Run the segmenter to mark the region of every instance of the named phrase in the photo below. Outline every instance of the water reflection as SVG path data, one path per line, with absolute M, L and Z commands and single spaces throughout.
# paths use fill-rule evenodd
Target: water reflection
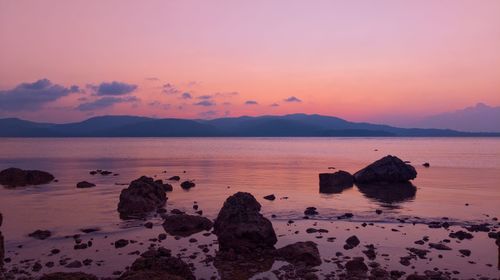
M 400 203 L 416 199 L 415 198 L 417 189 L 413 184 L 409 182 L 404 183 L 384 184 L 356 184 L 359 190 L 363 195 L 371 200 L 385 204 L 390 207 L 396 206 L 392 204 Z
M 263 255 L 259 257 L 255 258 L 236 256 L 232 258 L 228 256 L 218 254 L 215 259 L 214 265 L 218 272 L 221 280 L 242 279 L 249 279 L 258 274 L 264 272 L 269 271 L 272 267 L 275 261 L 272 255 L 267 256 Z

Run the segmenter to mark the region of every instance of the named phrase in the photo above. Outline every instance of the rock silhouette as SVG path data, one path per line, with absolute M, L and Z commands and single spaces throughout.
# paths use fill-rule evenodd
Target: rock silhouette
M 319 179 L 320 193 L 340 193 L 344 190 L 353 186 L 354 181 L 354 177 L 349 173 L 345 171 L 340 170 L 334 173 L 319 173 Z
M 118 205 L 118 211 L 122 218 L 126 218 L 141 217 L 154 210 L 163 206 L 166 201 L 166 192 L 164 186 L 160 182 L 156 182 L 150 177 L 143 176 L 138 179 L 131 182 L 128 188 L 121 190 L 120 199 Z
M 414 167 L 406 163 L 397 157 L 389 155 L 378 160 L 364 168 L 354 174 L 356 184 L 390 183 L 408 182 L 408 181 L 416 178 L 417 173 Z
M 232 250 L 238 253 L 253 253 L 255 249 L 274 249 L 274 244 L 278 241 L 271 222 L 260 213 L 261 206 L 257 201 L 254 196 L 249 193 L 243 192 L 238 192 L 227 199 L 224 204 L 218 215 L 214 225 L 214 232 L 218 238 L 220 251 L 225 251 Z
M 19 187 L 31 185 L 35 185 L 46 184 L 54 180 L 54 176 L 48 172 L 36 170 L 24 170 L 17 168 L 10 168 L 0 171 L 0 184 L 10 187 Z

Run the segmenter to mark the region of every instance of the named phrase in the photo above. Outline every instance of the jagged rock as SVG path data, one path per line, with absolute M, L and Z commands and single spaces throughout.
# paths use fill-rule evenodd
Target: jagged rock
M 408 181 L 416 178 L 417 173 L 414 167 L 406 163 L 400 159 L 394 156 L 389 155 L 378 160 L 364 168 L 354 174 L 354 176 L 356 183 L 387 183 L 408 182 Z
M 142 176 L 142 177 L 131 182 L 128 188 L 122 190 L 121 192 L 118 206 L 118 210 L 122 218 L 133 217 L 139 216 L 140 217 L 163 206 L 166 201 L 166 193 L 163 184 L 154 181 L 153 178 Z
M 341 170 L 334 173 L 320 173 L 319 176 L 320 193 L 341 193 L 345 189 L 352 187 L 354 182 L 354 178 L 350 173 Z
M 171 280 L 195 280 L 195 277 L 192 272 L 189 265 L 179 258 L 172 256 L 170 250 L 163 248 L 155 249 L 151 249 L 142 254 L 139 258 L 134 261 L 129 270 L 122 275 L 119 279 L 122 280 L 145 280 L 143 279 L 156 280 L 164 279 Z
M 214 224 L 209 219 L 204 217 L 185 214 L 179 214 L 177 215 L 170 215 L 166 216 L 164 221 L 163 226 L 166 232 L 171 235 L 178 236 L 186 237 L 191 235 L 205 230 L 210 230 Z
M 46 184 L 54 180 L 54 176 L 48 172 L 36 170 L 24 170 L 17 168 L 10 168 L 0 171 L 0 184 L 10 187 L 18 187 L 22 186 L 35 185 Z
M 286 246 L 277 250 L 277 255 L 288 262 L 294 264 L 304 264 L 307 266 L 319 266 L 322 262 L 317 245 L 317 244 L 311 241 L 306 242 L 297 242 Z
M 257 249 L 274 249 L 274 244 L 278 241 L 271 222 L 260 213 L 261 206 L 254 197 L 250 193 L 242 192 L 238 192 L 227 199 L 224 204 L 218 215 L 214 225 L 214 232 L 218 238 L 220 251 L 233 250 L 238 253 L 250 253 Z
M 77 183 L 76 187 L 79 188 L 88 188 L 95 187 L 96 185 L 92 183 L 86 181 L 82 181 L 78 183 Z
M 88 274 L 81 272 L 65 273 L 67 272 L 55 272 L 57 273 L 52 273 L 43 275 L 39 280 L 97 280 L 99 279 L 95 276 L 90 274 Z

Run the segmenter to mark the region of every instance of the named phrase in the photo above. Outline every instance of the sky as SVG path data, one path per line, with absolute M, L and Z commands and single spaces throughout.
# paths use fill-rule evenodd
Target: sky
M 394 122 L 463 108 L 481 102 L 495 106 L 500 105 L 500 0 L 339 1 L 268 1 L 210 1 L 48 0 L 44 1 L 0 0 L 0 117 L 18 117 L 31 120 L 58 122 L 75 121 L 98 115 L 135 115 L 155 117 L 202 118 L 249 115 L 278 115 L 296 113 L 332 115 L 355 121 Z

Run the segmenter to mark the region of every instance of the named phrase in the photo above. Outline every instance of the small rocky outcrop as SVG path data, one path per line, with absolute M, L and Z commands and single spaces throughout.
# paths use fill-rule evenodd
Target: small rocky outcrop
M 55 177 L 51 174 L 47 172 L 43 171 L 35 170 L 24 170 L 17 168 L 10 168 L 0 171 L 0 184 L 5 186 L 12 187 L 19 187 L 31 185 L 36 185 L 45 184 L 49 183 L 54 180 Z
M 340 193 L 344 190 L 353 186 L 354 181 L 354 177 L 349 173 L 341 170 L 334 173 L 320 173 L 319 176 L 320 193 Z
M 39 280 L 97 280 L 99 279 L 95 276 L 90 274 L 88 274 L 81 272 L 73 272 L 69 273 L 65 272 L 55 272 L 57 273 L 52 273 L 43 275 Z
M 163 206 L 167 199 L 164 185 L 150 177 L 142 176 L 142 177 L 131 182 L 128 188 L 122 190 L 120 196 L 118 207 L 118 211 L 122 218 L 141 217 L 154 210 Z
M 354 174 L 354 178 L 356 183 L 389 183 L 407 182 L 416 178 L 417 173 L 414 167 L 395 156 L 389 155 L 378 160 L 364 168 Z
M 192 181 L 185 181 L 181 183 L 181 187 L 186 190 L 188 190 L 192 188 L 193 186 L 194 188 L 196 184 Z
M 264 196 L 263 198 L 270 201 L 274 201 L 276 198 L 274 194 L 269 194 L 271 195 Z
M 204 217 L 185 214 L 180 214 L 176 215 L 170 215 L 166 216 L 164 221 L 163 226 L 166 232 L 171 235 L 177 236 L 186 237 L 199 232 L 209 230 L 212 228 L 213 224 L 209 219 Z
M 277 250 L 276 252 L 279 258 L 284 260 L 292 264 L 303 264 L 307 266 L 319 266 L 322 262 L 317 245 L 317 244 L 311 241 L 305 242 L 299 242 L 291 244 Z
M 134 261 L 129 270 L 122 275 L 119 279 L 122 280 L 142 280 L 146 279 L 153 280 L 167 279 L 172 280 L 194 280 L 195 278 L 191 270 L 189 265 L 179 258 L 172 256 L 170 250 L 163 248 L 155 249 L 151 249 L 142 254 L 139 258 Z
M 257 201 L 254 196 L 249 193 L 243 192 L 238 192 L 227 199 L 224 204 L 218 215 L 214 225 L 214 233 L 218 236 L 219 247 L 220 251 L 224 251 L 233 250 L 238 253 L 252 253 L 257 249 L 274 249 L 274 244 L 278 241 L 271 222 L 260 213 L 261 206 Z
M 80 181 L 82 182 L 78 182 L 76 186 L 78 188 L 88 188 L 95 187 L 96 185 L 92 183 L 85 181 Z
M 50 237 L 53 234 L 50 231 L 46 230 L 37 230 L 27 235 L 30 237 L 41 240 L 44 240 Z
M 179 181 L 180 179 L 180 177 L 178 176 L 173 176 L 171 177 L 167 180 L 175 181 Z

